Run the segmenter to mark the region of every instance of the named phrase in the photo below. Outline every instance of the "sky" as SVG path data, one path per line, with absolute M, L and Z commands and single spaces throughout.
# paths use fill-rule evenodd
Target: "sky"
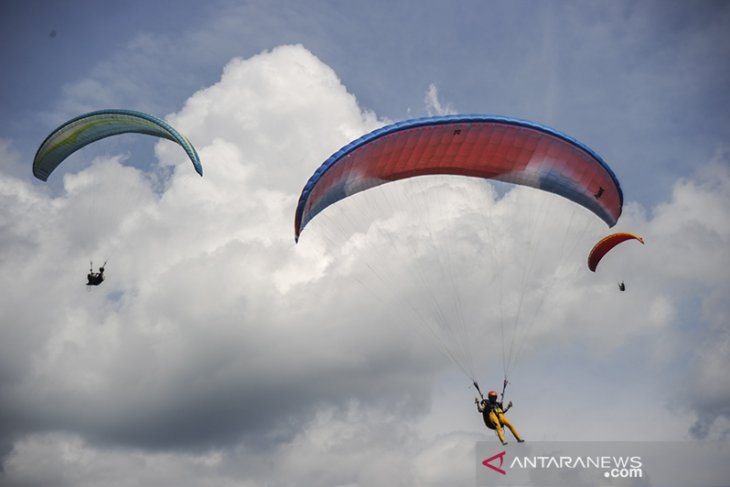
M 519 287 L 525 299 L 515 364 L 506 396 L 515 403 L 508 416 L 527 440 L 727 441 L 730 430 L 730 217 L 730 2 L 306 1 L 4 1 L 0 12 L 0 202 L 0 486 L 162 485 L 287 486 L 475 485 L 475 442 L 494 441 L 473 404 L 476 391 L 449 354 L 460 332 L 471 333 L 467 345 L 483 390 L 500 388 L 503 375 L 496 295 Z M 395 186 L 322 212 L 294 244 L 293 223 L 298 196 L 309 177 L 329 156 L 350 141 L 387 124 L 415 117 L 473 113 L 501 115 L 534 121 L 570 135 L 599 153 L 620 179 L 625 198 L 623 214 L 615 229 L 643 235 L 645 246 L 625 244 L 593 274 L 583 266 L 591 244 L 610 230 L 579 213 L 580 230 L 564 201 L 535 199 L 534 192 L 454 179 Z M 75 116 L 104 107 L 140 110 L 164 118 L 196 146 L 205 172 L 200 179 L 178 145 L 137 134 L 108 138 L 72 154 L 44 184 L 30 170 L 37 147 L 56 126 Z M 423 326 L 442 295 L 465 317 L 454 335 Z M 96 268 L 107 260 L 107 280 L 97 289 L 83 286 L 90 259 Z M 524 205 L 550 209 L 532 240 L 522 238 L 532 226 Z M 438 201 L 426 236 L 420 214 L 425 201 Z M 527 260 L 537 263 L 520 283 L 497 277 L 525 272 Z M 560 262 L 543 242 L 562 241 Z M 562 228 L 561 239 L 551 239 L 554 225 Z M 617 280 L 626 279 L 627 292 L 617 291 Z

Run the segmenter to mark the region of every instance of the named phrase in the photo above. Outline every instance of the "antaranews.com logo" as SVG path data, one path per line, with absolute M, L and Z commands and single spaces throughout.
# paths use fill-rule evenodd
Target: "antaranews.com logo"
M 660 485 L 664 487 L 702 485 L 707 487 L 726 486 L 730 471 L 727 460 L 730 456 L 730 442 L 698 442 L 683 441 L 679 442 L 535 442 L 496 447 L 494 442 L 478 442 L 476 446 L 477 462 L 476 485 L 503 486 L 573 486 L 596 485 L 638 487 L 646 485 Z
M 624 457 L 626 456 L 605 456 L 534 456 L 516 455 L 509 463 L 507 468 L 511 471 L 529 469 L 534 470 L 559 469 L 580 469 L 587 470 L 594 469 L 600 471 L 604 478 L 643 478 L 643 473 L 641 456 Z M 482 465 L 501 475 L 506 475 L 507 471 L 502 468 L 508 451 L 504 450 L 482 461 Z

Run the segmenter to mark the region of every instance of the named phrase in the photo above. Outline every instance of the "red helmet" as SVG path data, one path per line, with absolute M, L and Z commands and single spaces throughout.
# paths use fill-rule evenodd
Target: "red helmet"
M 487 395 L 489 397 L 494 397 L 496 398 L 498 394 L 496 391 L 492 390 L 490 390 Z

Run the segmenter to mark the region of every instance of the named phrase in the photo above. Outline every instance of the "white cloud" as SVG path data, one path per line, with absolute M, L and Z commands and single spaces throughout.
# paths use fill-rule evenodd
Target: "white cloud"
M 20 156 L 14 148 L 11 140 L 0 137 L 0 162 L 2 165 L 3 174 L 11 175 L 19 178 L 28 173 L 27 167 L 22 164 L 20 160 Z
M 348 299 L 360 290 L 342 288 L 337 296 L 324 287 L 310 288 L 305 284 L 321 279 L 323 270 L 316 250 L 296 249 L 293 237 L 293 208 L 303 183 L 319 162 L 352 138 L 376 127 L 379 123 L 371 114 L 363 113 L 329 68 L 300 46 L 285 46 L 247 60 L 234 59 L 226 68 L 220 82 L 193 95 L 182 111 L 169 119 L 196 144 L 204 164 L 205 178 L 198 178 L 178 147 L 165 141 L 156 146 L 163 175 L 171 165 L 176 169 L 161 190 L 156 184 L 157 174 L 147 175 L 115 158 L 97 159 L 78 174 L 64 174 L 64 192 L 52 198 L 40 188 L 9 177 L 2 179 L 6 226 L 3 266 L 4 308 L 12 309 L 2 327 L 14 339 L 3 342 L 10 370 L 19 370 L 7 400 L 24 398 L 6 410 L 18 425 L 31 402 L 34 415 L 58 428 L 71 424 L 83 434 L 111 442 L 164 443 L 178 439 L 171 423 L 160 430 L 146 431 L 134 424 L 148 425 L 182 405 L 190 422 L 210 420 L 205 415 L 234 415 L 241 424 L 230 427 L 222 416 L 217 427 L 232 439 L 260 427 L 259 419 L 237 412 L 291 394 L 301 394 L 302 404 L 294 413 L 284 400 L 270 412 L 273 422 L 286 422 L 276 414 L 308 415 L 321 393 L 339 402 L 335 392 L 344 386 L 345 396 L 367 394 L 369 375 L 388 372 L 370 358 L 407 361 L 391 332 L 354 331 L 366 318 L 325 311 L 333 299 Z M 83 278 L 88 259 L 109 258 L 107 281 L 99 289 L 85 289 Z M 324 379 L 338 367 L 351 368 L 357 377 Z M 227 390 L 229 404 L 220 404 L 210 396 L 219 386 Z M 197 430 L 188 440 L 195 444 L 197 435 L 211 435 Z M 400 385 L 401 378 L 394 378 L 392 391 Z
M 442 115 L 450 115 L 456 113 L 455 109 L 448 103 L 444 105 L 439 98 L 438 87 L 432 83 L 428 88 L 425 97 L 425 102 L 426 110 L 429 116 Z

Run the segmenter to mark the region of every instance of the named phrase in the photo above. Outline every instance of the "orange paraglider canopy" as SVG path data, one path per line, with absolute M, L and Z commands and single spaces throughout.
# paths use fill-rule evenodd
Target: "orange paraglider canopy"
M 590 253 L 588 259 L 588 266 L 591 271 L 595 272 L 598 264 L 605 255 L 612 249 L 619 244 L 629 240 L 637 240 L 643 244 L 644 244 L 643 238 L 628 232 L 616 232 L 605 237 L 595 244 Z

